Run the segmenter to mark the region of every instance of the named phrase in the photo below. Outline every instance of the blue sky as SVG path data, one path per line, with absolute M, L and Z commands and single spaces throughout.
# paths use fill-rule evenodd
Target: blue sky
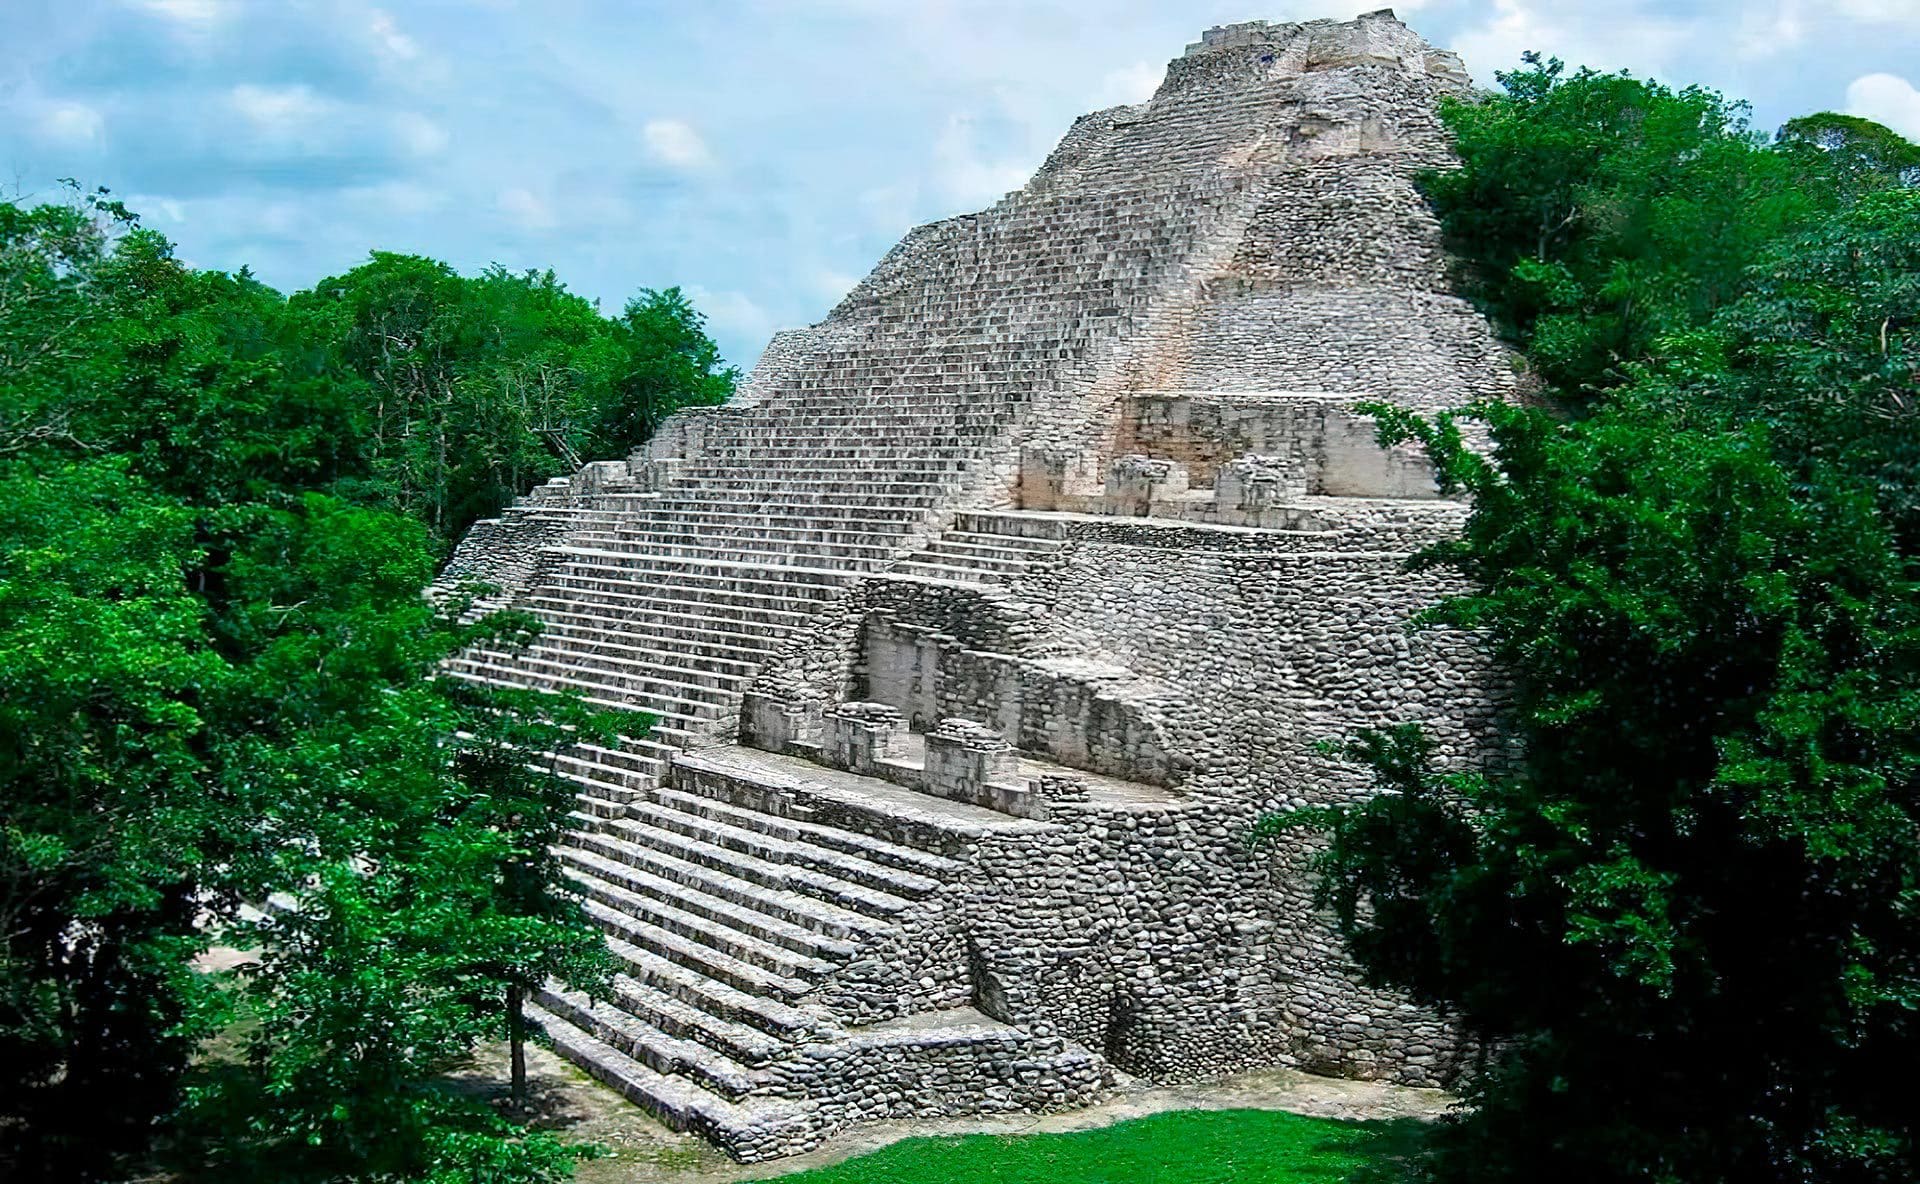
M 0 0 L 0 184 L 11 197 L 53 196 L 60 176 L 113 187 L 200 267 L 252 269 L 285 290 L 349 268 L 372 248 L 433 254 L 469 271 L 489 263 L 555 269 L 572 288 L 615 308 L 640 287 L 679 284 L 693 293 L 729 359 L 750 365 L 773 329 L 816 321 L 910 225 L 983 206 L 1022 182 L 1079 112 L 1147 97 L 1168 60 L 1209 25 L 1238 20 L 1352 16 L 1376 3 L 1308 0 L 345 0 Z M 1420 0 L 1395 7 L 1429 41 L 1458 50 L 1484 81 L 1534 47 L 1580 63 L 1712 86 L 1752 100 L 1760 127 L 1815 109 L 1855 110 L 1920 137 L 1920 0 Z

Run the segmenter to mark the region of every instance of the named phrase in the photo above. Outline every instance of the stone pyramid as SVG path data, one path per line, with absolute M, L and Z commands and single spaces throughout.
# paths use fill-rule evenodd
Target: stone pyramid
M 1470 89 L 1461 66 L 1383 11 L 1350 22 L 1256 23 L 1213 29 L 1172 63 L 1152 100 L 1081 117 L 1032 181 L 988 210 L 916 228 L 816 327 L 780 334 L 730 405 L 679 413 L 634 457 L 591 464 L 472 530 L 443 579 L 483 579 L 546 625 L 531 649 L 461 655 L 457 676 L 572 693 L 659 717 L 651 735 L 560 755 L 580 802 L 561 855 L 625 972 L 605 1002 L 550 983 L 534 1012 L 560 1051 L 644 1107 L 750 1161 L 805 1150 L 852 1120 L 1072 1107 L 1127 1075 L 1167 1081 L 1274 1063 L 1424 1084 L 1444 1079 L 1462 1050 L 1440 1020 L 1361 986 L 1310 904 L 1303 836 L 1255 849 L 1248 829 L 1263 812 L 1349 800 L 1366 786 L 1314 745 L 1366 725 L 1419 717 L 1459 763 L 1486 749 L 1495 682 L 1468 637 L 1406 630 L 1407 617 L 1447 589 L 1401 568 L 1408 553 L 1458 527 L 1465 507 L 1439 498 L 1419 455 L 1380 450 L 1353 405 L 1374 398 L 1428 410 L 1511 396 L 1512 368 L 1485 322 L 1449 290 L 1437 226 L 1414 186 L 1419 172 L 1450 163 L 1436 101 Z

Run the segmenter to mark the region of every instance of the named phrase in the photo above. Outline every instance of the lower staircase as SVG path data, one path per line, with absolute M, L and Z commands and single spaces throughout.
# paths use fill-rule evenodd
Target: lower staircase
M 609 998 L 596 1000 L 554 981 L 528 1007 L 562 1054 L 675 1128 L 698 1132 L 743 1162 L 791 1154 L 812 1147 L 848 1120 L 933 1113 L 944 1103 L 955 1113 L 1063 1104 L 1100 1088 L 1105 1070 L 1099 1058 L 1059 1038 L 1041 1039 L 978 1012 L 962 1001 L 858 1027 L 847 1026 L 826 1006 L 821 988 L 920 905 L 966 873 L 965 847 L 985 830 L 1045 826 L 758 752 L 721 748 L 682 754 L 671 788 L 638 773 L 628 785 L 584 785 L 571 832 L 557 854 L 621 967 Z M 808 817 L 824 811 L 833 825 Z

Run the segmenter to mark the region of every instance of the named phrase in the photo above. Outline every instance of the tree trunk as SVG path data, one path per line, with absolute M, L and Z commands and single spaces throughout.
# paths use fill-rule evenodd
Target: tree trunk
M 515 1106 L 523 1106 L 527 1098 L 527 1087 L 525 1053 L 525 1022 L 523 1009 L 524 991 L 519 984 L 511 984 L 507 991 L 507 1007 L 511 1070 L 511 1098 Z

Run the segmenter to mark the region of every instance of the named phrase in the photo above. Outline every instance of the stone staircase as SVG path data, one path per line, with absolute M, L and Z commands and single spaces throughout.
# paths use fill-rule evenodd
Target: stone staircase
M 924 548 L 889 568 L 888 576 L 910 576 L 951 582 L 992 585 L 1013 583 L 1054 559 L 1064 544 L 1063 538 L 1034 538 L 1002 531 L 992 515 L 971 512 L 958 515 L 954 526 L 941 533 Z
M 975 807 L 936 801 L 856 777 L 810 789 L 831 799 L 837 825 L 808 820 L 804 801 L 765 796 L 780 777 L 765 754 L 720 752 L 689 760 L 682 788 L 653 788 L 614 800 L 584 792 L 568 842 L 557 853 L 621 967 L 609 998 L 598 1001 L 555 981 L 537 994 L 529 1011 L 563 1053 L 673 1127 L 698 1131 L 744 1161 L 795 1152 L 846 1120 L 849 1101 L 830 1085 L 824 1067 L 863 1048 L 882 1048 L 887 1057 L 973 1064 L 980 1049 L 1065 1066 L 1095 1084 L 1099 1072 L 1092 1056 L 1058 1040 L 1047 1045 L 961 1005 L 910 1022 L 849 1030 L 811 996 L 821 983 L 965 870 L 964 846 L 981 832 L 1032 826 Z M 918 843 L 901 842 L 901 817 L 915 818 Z

